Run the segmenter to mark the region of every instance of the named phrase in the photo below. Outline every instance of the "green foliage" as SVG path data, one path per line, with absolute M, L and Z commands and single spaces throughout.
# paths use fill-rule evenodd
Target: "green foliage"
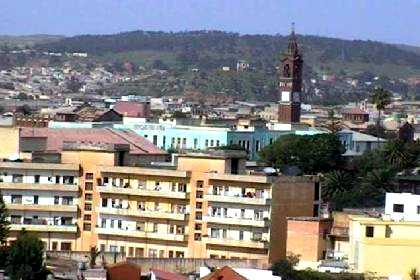
M 280 138 L 272 144 L 264 148 L 260 154 L 260 158 L 267 163 L 277 168 L 282 168 L 286 166 L 297 166 L 306 174 L 316 174 L 320 172 L 327 172 L 338 168 L 342 162 L 342 157 L 341 155 L 344 151 L 341 143 L 336 135 L 332 134 L 321 134 L 310 136 L 286 135 Z
M 8 212 L 5 204 L 3 198 L 3 197 L 0 193 L 0 245 L 3 246 L 5 245 L 7 237 L 9 233 L 9 221 L 7 220 L 8 214 Z
M 22 230 L 17 239 L 11 247 L 7 260 L 6 272 L 12 280 L 23 280 L 42 279 L 46 279 L 47 271 L 43 263 L 43 244 L 41 240 L 34 235 Z
M 92 246 L 90 249 L 90 258 L 89 256 L 90 262 L 90 267 L 93 268 L 96 266 L 96 260 L 98 256 L 99 256 L 101 252 L 99 250 L 96 246 Z
M 419 166 L 420 150 L 420 143 L 404 143 L 398 140 L 388 142 L 385 146 L 380 149 L 367 152 L 349 164 L 353 167 L 353 171 L 341 170 L 327 173 L 324 178 L 324 187 L 323 191 L 326 198 L 331 202 L 333 209 L 338 210 L 348 207 L 370 207 L 383 206 L 384 202 L 384 194 L 388 191 L 397 191 L 396 177 L 399 172 L 405 172 Z
M 364 279 L 363 275 L 359 274 L 341 273 L 325 273 L 309 270 L 294 270 L 295 266 L 299 263 L 299 256 L 293 254 L 286 257 L 286 259 L 276 262 L 272 265 L 271 270 L 273 271 L 273 275 L 280 276 L 284 280 L 362 280 Z

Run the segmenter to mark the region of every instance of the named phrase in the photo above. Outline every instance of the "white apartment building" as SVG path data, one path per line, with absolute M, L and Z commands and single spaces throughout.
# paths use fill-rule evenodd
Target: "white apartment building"
M 386 193 L 385 212 L 385 217 L 389 217 L 391 220 L 398 221 L 420 221 L 420 195 L 413 194 L 409 193 Z

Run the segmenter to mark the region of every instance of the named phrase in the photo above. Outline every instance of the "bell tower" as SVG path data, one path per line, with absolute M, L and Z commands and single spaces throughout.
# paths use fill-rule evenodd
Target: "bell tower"
M 278 68 L 279 84 L 279 92 L 280 98 L 278 106 L 278 121 L 284 123 L 296 123 L 300 122 L 301 107 L 300 109 L 301 102 L 302 82 L 302 72 L 303 60 L 299 50 L 296 38 L 294 24 L 293 22 L 291 32 L 289 39 L 287 50 L 282 54 L 281 63 Z

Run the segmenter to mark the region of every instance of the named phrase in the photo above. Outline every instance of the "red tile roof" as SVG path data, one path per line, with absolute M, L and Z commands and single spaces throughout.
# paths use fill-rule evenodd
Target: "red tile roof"
M 231 268 L 227 266 L 224 267 L 220 269 L 218 269 L 206 276 L 200 279 L 203 280 L 247 280 L 247 278 L 243 277 L 243 276 L 236 272 Z
M 61 152 L 63 147 L 63 142 L 76 142 L 110 144 L 130 144 L 130 154 L 165 154 L 165 152 L 154 145 L 143 137 L 129 130 L 118 130 L 107 128 L 22 128 L 21 130 L 20 137 L 27 138 L 47 138 L 47 143 L 46 152 Z
M 148 113 L 150 106 L 149 108 L 150 105 L 146 103 L 140 103 L 124 101 L 119 101 L 118 103 L 117 101 L 113 107 L 113 109 L 124 116 L 129 117 L 138 117 L 142 118 L 144 117 L 148 117 Z
M 150 269 L 151 272 L 155 275 L 157 280 L 187 280 L 188 278 L 188 277 L 171 272 L 155 269 Z

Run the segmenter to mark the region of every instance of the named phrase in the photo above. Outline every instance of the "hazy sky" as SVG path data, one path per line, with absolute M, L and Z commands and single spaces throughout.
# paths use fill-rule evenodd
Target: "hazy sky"
M 406 43 L 420 46 L 420 0 L 151 0 L 147 1 L 139 0 L 1 0 L 0 9 L 0 34 L 18 35 L 29 34 L 58 34 L 69 35 L 93 33 L 111 33 L 141 29 L 171 31 L 213 29 L 247 33 L 285 34 L 289 32 L 291 22 L 296 22 L 297 33 L 354 39 L 367 39 L 398 43 Z

